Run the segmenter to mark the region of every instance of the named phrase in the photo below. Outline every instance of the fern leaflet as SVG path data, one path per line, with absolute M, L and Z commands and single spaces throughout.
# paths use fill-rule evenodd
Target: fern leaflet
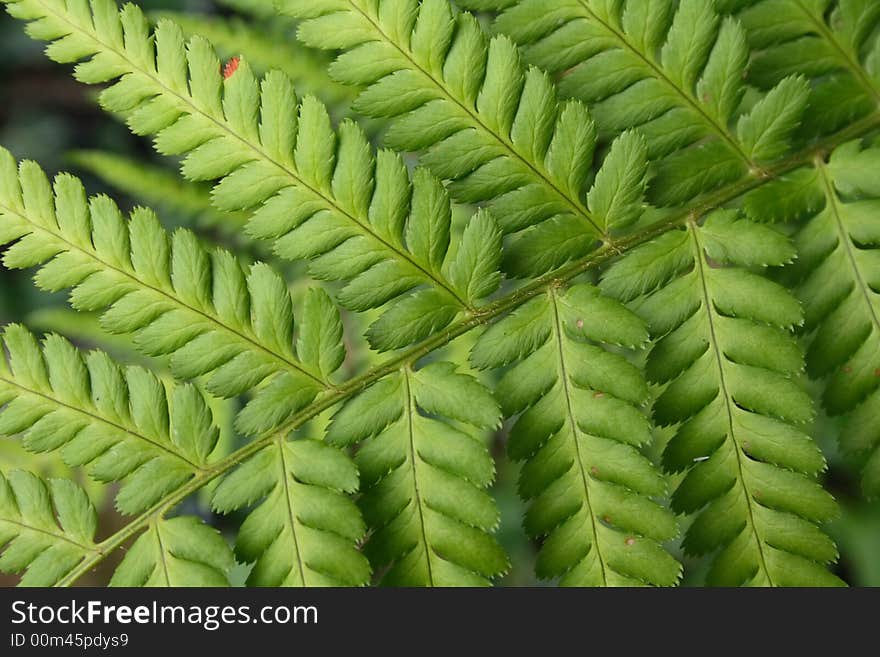
M 520 239 L 507 260 L 514 275 L 538 275 L 592 250 L 600 239 L 606 242 L 641 216 L 646 150 L 641 136 L 627 133 L 613 146 L 588 195 L 596 132 L 585 107 L 578 103 L 560 103 L 550 77 L 537 69 L 524 70 L 514 44 L 502 36 L 489 41 L 476 19 L 468 14 L 455 15 L 448 0 L 322 0 L 315 2 L 285 1 L 281 9 L 304 20 L 299 29 L 300 39 L 314 47 L 345 50 L 331 68 L 331 74 L 343 82 L 367 87 L 355 103 L 355 109 L 368 115 L 394 119 L 385 139 L 393 148 L 416 151 L 431 147 L 422 162 L 442 178 L 451 180 L 450 190 L 458 202 L 487 202 L 507 234 L 541 223 Z M 541 259 L 520 258 L 536 251 L 544 253 Z
M 259 501 L 240 528 L 236 551 L 241 561 L 255 564 L 249 576 L 248 584 L 258 586 L 352 586 L 366 584 L 370 575 L 369 564 L 355 547 L 365 534 L 365 526 L 355 505 L 344 493 L 354 493 L 358 488 L 358 472 L 351 460 L 339 450 L 318 441 L 308 440 L 287 441 L 279 438 L 250 458 L 221 481 L 213 496 L 213 508 L 224 513 L 250 506 Z
M 825 408 L 832 415 L 851 414 L 840 435 L 844 448 L 865 458 L 864 492 L 872 496 L 880 494 L 880 433 L 876 425 L 876 413 L 880 399 L 880 234 L 876 219 L 880 204 L 880 192 L 875 173 L 880 162 L 880 150 L 873 148 L 862 150 L 858 142 L 850 142 L 833 151 L 828 161 L 818 157 L 812 167 L 800 170 L 777 184 L 791 200 L 791 217 L 780 217 L 766 211 L 758 198 L 747 204 L 754 218 L 771 221 L 796 217 L 805 222 L 795 238 L 800 258 L 795 271 L 800 282 L 797 293 L 805 308 L 805 329 L 811 335 L 806 356 L 807 370 L 813 378 L 827 378 L 823 400 Z
M 221 535 L 198 519 L 190 516 L 182 516 L 169 519 L 158 518 L 133 544 L 111 578 L 110 586 L 209 587 L 229 587 L 228 573 L 234 564 L 232 552 Z
M 0 551 L 0 572 L 25 572 L 20 584 L 24 586 L 51 586 L 60 580 L 87 555 L 99 551 L 94 542 L 97 523 L 97 514 L 87 495 L 71 481 L 58 479 L 45 482 L 31 473 L 19 470 L 6 473 L 0 472 Z
M 384 572 L 383 583 L 398 586 L 483 586 L 508 569 L 507 557 L 489 533 L 497 527 L 500 518 L 494 501 L 484 490 L 494 479 L 494 465 L 486 447 L 473 435 L 473 427 L 496 428 L 500 421 L 498 406 L 490 394 L 475 378 L 456 372 L 454 364 L 438 362 L 416 371 L 406 368 L 378 382 L 337 411 L 327 431 L 328 442 L 344 446 L 363 441 L 355 457 L 361 474 L 362 495 L 359 503 L 373 532 L 365 548 L 376 572 Z
M 808 136 L 830 132 L 875 110 L 880 99 L 880 40 L 868 38 L 880 20 L 880 5 L 870 0 L 842 0 L 833 4 L 828 0 L 754 0 L 738 14 L 747 29 L 750 46 L 756 51 L 749 73 L 749 80 L 760 86 L 767 86 L 792 73 L 802 73 L 816 80 L 804 131 Z
M 84 359 L 68 341 L 58 336 L 48 335 L 41 349 L 32 335 L 20 326 L 10 325 L 3 333 L 3 343 L 9 354 L 9 363 L 0 363 L 0 400 L 4 405 L 0 417 L 0 434 L 11 436 L 21 434 L 24 446 L 33 453 L 60 450 L 65 462 L 74 467 L 87 465 L 91 476 L 100 481 L 124 481 L 117 497 L 117 507 L 127 514 L 142 511 L 187 481 L 206 464 L 219 436 L 209 409 L 200 393 L 191 385 L 176 387 L 169 396 L 164 385 L 155 375 L 137 366 L 122 370 L 105 353 L 93 352 Z
M 599 295 L 595 288 L 580 284 L 563 292 L 555 289 L 531 301 L 488 329 L 473 348 L 472 361 L 479 367 L 496 367 L 515 362 L 498 384 L 497 393 L 507 416 L 521 414 L 511 431 L 508 451 L 513 459 L 524 462 L 519 485 L 522 496 L 532 502 L 525 520 L 529 534 L 546 538 L 538 557 L 537 574 L 544 578 L 559 577 L 562 585 L 586 586 L 675 585 L 680 575 L 680 566 L 658 543 L 674 537 L 678 530 L 672 514 L 649 498 L 665 495 L 665 480 L 637 449 L 651 441 L 651 425 L 638 408 L 648 398 L 648 388 L 640 372 L 620 355 L 601 348 L 601 343 L 611 341 L 630 347 L 642 347 L 649 337 L 642 322 L 617 302 Z
M 814 524 L 831 518 L 837 505 L 813 478 L 825 465 L 820 450 L 799 427 L 813 419 L 812 401 L 793 379 L 803 367 L 803 358 L 789 330 L 804 321 L 800 305 L 785 289 L 749 269 L 787 263 L 796 255 L 792 244 L 769 228 L 741 220 L 731 211 L 717 211 L 701 226 L 692 221 L 684 230 L 673 231 L 633 251 L 609 269 L 603 280 L 603 289 L 624 300 L 634 300 L 634 307 L 645 318 L 656 341 L 648 357 L 647 374 L 650 381 L 667 385 L 654 404 L 653 415 L 659 425 L 679 425 L 664 453 L 664 465 L 673 472 L 687 471 L 671 499 L 674 511 L 697 514 L 684 539 L 684 549 L 691 554 L 717 553 L 708 577 L 710 584 L 795 586 L 840 583 L 822 566 L 837 559 L 836 547 Z

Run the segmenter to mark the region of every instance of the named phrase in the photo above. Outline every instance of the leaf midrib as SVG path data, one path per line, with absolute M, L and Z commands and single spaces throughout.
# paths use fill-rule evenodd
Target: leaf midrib
M 152 524 L 156 537 L 159 553 L 159 560 L 164 578 L 166 583 L 166 586 L 171 587 L 172 585 L 169 571 L 166 557 L 166 553 L 160 530 L 160 519 L 157 518 Z
M 102 557 L 107 555 L 101 551 L 99 546 L 93 544 L 89 545 L 83 544 L 76 541 L 61 533 L 58 533 L 34 526 L 18 520 L 0 517 L 0 521 L 14 525 L 26 530 L 45 535 L 58 540 L 66 542 L 86 552 L 94 552 Z
M 763 571 L 771 587 L 775 586 L 766 562 L 764 551 L 765 544 L 755 520 L 753 508 L 755 503 L 745 476 L 743 465 L 743 451 L 737 438 L 733 414 L 733 398 L 727 387 L 724 353 L 719 341 L 715 325 L 716 312 L 705 269 L 706 265 L 704 249 L 699 236 L 699 227 L 694 220 L 688 223 L 688 232 L 692 238 L 693 250 L 696 271 L 700 282 L 703 309 L 706 314 L 709 332 L 709 341 L 716 365 L 719 384 L 727 419 L 728 435 L 733 444 L 737 466 L 738 475 L 737 480 L 742 488 L 746 503 L 749 525 L 757 546 L 759 558 L 759 572 Z
M 843 248 L 847 261 L 850 266 L 855 283 L 868 311 L 876 333 L 880 335 L 880 320 L 870 295 L 870 288 L 863 275 L 854 251 L 856 247 L 851 236 L 844 225 L 839 199 L 833 185 L 824 162 L 817 158 L 816 164 L 823 186 L 829 209 L 833 218 L 840 246 Z
M 554 339 L 557 344 L 557 353 L 560 378 L 566 405 L 566 413 L 577 458 L 577 465 L 584 492 L 587 513 L 590 519 L 593 544 L 601 571 L 602 586 L 608 586 L 606 570 L 610 568 L 606 563 L 601 551 L 597 523 L 591 499 L 589 476 L 585 471 L 579 436 L 580 430 L 573 407 L 569 380 L 563 345 L 564 333 L 559 313 L 557 294 L 555 289 L 550 292 L 550 301 L 553 313 Z
M 425 559 L 427 570 L 428 586 L 432 587 L 435 585 L 431 560 L 432 548 L 428 540 L 422 498 L 418 478 L 418 462 L 419 457 L 415 445 L 414 426 L 415 402 L 411 390 L 410 373 L 408 367 L 402 370 L 406 409 L 405 407 L 406 416 L 410 467 L 412 478 L 414 502 L 419 518 L 419 527 L 425 553 Z
M 286 460 L 283 434 L 279 434 L 276 440 L 276 443 L 279 450 L 279 460 L 281 468 L 280 476 L 283 483 L 283 491 L 287 515 L 287 520 L 289 523 L 294 551 L 295 552 L 300 581 L 304 587 L 308 586 L 306 579 L 306 572 L 298 536 L 298 531 L 296 515 L 293 509 L 292 497 L 288 478 L 290 476 Z

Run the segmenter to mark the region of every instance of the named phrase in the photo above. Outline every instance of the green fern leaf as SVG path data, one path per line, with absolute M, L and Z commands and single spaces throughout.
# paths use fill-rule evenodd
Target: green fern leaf
M 485 490 L 494 480 L 494 465 L 486 447 L 473 435 L 473 427 L 498 428 L 500 411 L 488 390 L 469 375 L 456 373 L 454 364 L 439 362 L 415 371 L 407 369 L 385 378 L 356 397 L 335 414 L 327 432 L 327 441 L 341 446 L 363 441 L 356 455 L 363 493 L 358 502 L 372 531 L 365 549 L 376 572 L 384 572 L 382 583 L 397 586 L 484 586 L 509 568 L 507 557 L 490 533 L 499 524 L 499 511 Z M 444 421 L 443 417 L 458 421 L 459 425 Z
M 138 349 L 149 356 L 171 355 L 171 371 L 184 380 L 210 373 L 206 386 L 211 393 L 228 398 L 267 383 L 238 419 L 238 428 L 249 435 L 267 431 L 312 401 L 320 393 L 332 388 L 330 373 L 297 358 L 293 342 L 293 308 L 287 285 L 269 266 L 258 262 L 246 273 L 233 255 L 221 250 L 207 251 L 189 231 L 178 231 L 169 239 L 152 212 L 137 208 L 127 223 L 114 203 L 104 196 L 87 200 L 80 181 L 64 173 L 55 179 L 54 192 L 43 172 L 34 163 L 24 162 L 17 173 L 11 154 L 0 149 L 0 211 L 3 221 L 0 243 L 16 242 L 4 253 L 3 262 L 10 269 L 42 266 L 34 279 L 42 289 L 53 291 L 72 287 L 71 304 L 78 310 L 102 310 L 101 326 L 114 334 L 131 334 Z M 272 418 L 262 412 L 269 401 L 276 403 Z M 308 342 L 324 339 L 312 332 Z M 322 348 L 336 350 L 339 345 L 326 345 Z
M 595 130 L 584 105 L 560 102 L 549 76 L 535 68 L 525 69 L 513 44 L 505 37 L 488 38 L 473 15 L 455 13 L 447 0 L 317 1 L 284 0 L 280 9 L 303 20 L 298 35 L 308 46 L 344 50 L 330 71 L 341 82 L 365 87 L 354 107 L 366 115 L 393 119 L 385 138 L 391 147 L 412 152 L 429 149 L 422 162 L 439 176 L 451 180 L 450 190 L 457 201 L 487 203 L 507 234 L 535 227 L 518 241 L 523 251 L 531 241 L 549 239 L 557 248 L 509 272 L 518 275 L 538 275 L 591 251 L 601 239 L 607 241 L 640 217 L 645 173 L 645 146 L 640 136 L 630 135 L 612 150 L 590 192 L 590 167 L 595 147 Z
M 528 61 L 548 71 L 563 74 L 559 82 L 561 95 L 589 103 L 601 138 L 610 139 L 625 130 L 636 128 L 645 135 L 653 165 L 651 200 L 664 205 L 679 205 L 697 195 L 750 175 L 761 175 L 762 164 L 779 156 L 778 146 L 787 146 L 786 138 L 798 125 L 807 100 L 807 85 L 791 79 L 748 116 L 743 116 L 742 103 L 746 88 L 744 79 L 749 57 L 745 31 L 735 19 L 721 19 L 706 0 L 635 0 L 611 2 L 604 0 L 560 0 L 550 10 L 543 0 L 489 3 L 464 2 L 465 6 L 502 10 L 494 28 L 520 44 Z
M 93 352 L 84 358 L 67 340 L 55 335 L 47 336 L 41 349 L 34 337 L 22 327 L 13 324 L 4 330 L 2 342 L 9 354 L 9 362 L 0 362 L 0 401 L 5 405 L 0 413 L 0 434 L 8 436 L 21 435 L 24 447 L 33 452 L 59 451 L 70 466 L 86 466 L 92 477 L 103 482 L 124 481 L 117 498 L 118 509 L 129 514 L 142 511 L 187 481 L 207 463 L 217 441 L 218 431 L 203 396 L 191 385 L 179 386 L 168 392 L 162 382 L 148 371 L 138 367 L 120 368 L 103 352 Z
M 234 241 L 253 239 L 332 289 L 347 317 L 321 288 L 293 289 L 270 265 L 205 247 L 187 230 L 167 235 L 152 212 L 138 207 L 128 218 L 105 196 L 88 199 L 80 182 L 64 173 L 51 183 L 39 167 L 0 150 L 0 240 L 4 267 L 37 270 L 36 283 L 48 292 L 69 289 L 72 308 L 90 314 L 78 332 L 91 340 L 126 336 L 159 372 L 120 367 L 102 353 L 82 354 L 58 335 L 38 340 L 15 324 L 0 337 L 0 433 L 58 473 L 72 466 L 113 491 L 127 524 L 96 544 L 94 509 L 82 489 L 20 473 L 0 476 L 0 566 L 33 584 L 72 585 L 125 545 L 112 585 L 223 586 L 236 560 L 250 567 L 248 584 L 266 586 L 491 585 L 510 565 L 494 535 L 502 515 L 489 492 L 496 470 L 487 445 L 504 437 L 526 506 L 525 529 L 538 548 L 537 576 L 567 585 L 675 585 L 682 568 L 663 546 L 678 533 L 675 513 L 688 516 L 683 553 L 707 558 L 709 583 L 725 585 L 835 585 L 836 546 L 821 530 L 837 506 L 818 481 L 826 463 L 807 431 L 815 412 L 801 381 L 813 376 L 846 451 L 863 465 L 866 494 L 880 494 L 880 337 L 877 141 L 880 93 L 880 10 L 869 0 L 460 0 L 465 8 L 496 13 L 495 35 L 449 0 L 278 0 L 287 17 L 275 20 L 273 2 L 222 0 L 256 20 L 247 27 L 233 18 L 149 22 L 140 9 L 108 0 L 1 0 L 56 61 L 75 65 L 75 78 L 101 87 L 100 104 L 177 161 L 191 188 L 133 163 L 90 157 L 90 164 L 139 195 L 226 223 Z M 334 127 L 330 111 L 313 97 L 297 97 L 291 78 L 355 99 L 355 110 L 387 127 L 385 142 L 421 158 L 421 169 L 394 151 L 376 150 L 353 119 Z M 196 493 L 239 523 L 234 549 L 205 521 L 175 514 Z M 495 395 L 461 364 L 468 361 L 495 381 Z M 313 65 L 326 59 L 337 84 L 327 85 Z M 372 351 L 345 348 L 355 333 L 364 335 Z M 309 46 L 336 51 L 278 60 Z M 503 274 L 526 280 L 500 295 Z M 646 455 L 662 449 L 666 478 Z M 303 47 L 276 40 L 297 28 Z M 210 32 L 228 63 L 220 59 L 200 32 Z M 292 72 L 255 74 L 275 61 Z M 238 449 L 217 438 L 246 435 Z M 668 481 L 676 483 L 669 510 L 664 503 Z M 450 200 L 477 207 L 468 218 Z
M 94 542 L 97 520 L 95 509 L 85 492 L 69 480 L 55 479 L 45 482 L 30 472 L 17 470 L 7 473 L 0 472 L 0 570 L 11 574 L 26 571 L 20 582 L 21 586 L 52 586 L 70 572 L 87 555 L 98 551 Z
M 850 142 L 835 150 L 827 162 L 819 159 L 801 175 L 812 183 L 799 189 L 800 205 L 814 208 L 797 235 L 796 242 L 800 257 L 796 270 L 800 282 L 796 292 L 805 308 L 805 328 L 810 336 L 806 357 L 807 371 L 813 378 L 825 378 L 824 406 L 831 415 L 842 415 L 855 411 L 839 435 L 845 450 L 860 455 L 867 464 L 864 482 L 865 493 L 874 497 L 879 494 L 877 464 L 880 447 L 880 430 L 876 426 L 876 415 L 871 419 L 880 397 L 880 238 L 876 219 L 880 206 L 880 189 L 876 174 L 880 149 L 869 148 L 862 151 L 859 142 Z M 757 205 L 753 210 L 760 219 L 769 220 L 775 217 L 761 214 Z M 817 195 L 821 199 L 817 205 L 811 200 Z
M 183 516 L 170 519 L 158 519 L 133 544 L 111 578 L 110 586 L 135 587 L 229 587 L 228 572 L 234 564 L 232 552 L 226 542 L 217 530 L 210 528 L 197 518 Z
M 795 257 L 792 245 L 770 228 L 737 219 L 735 212 L 716 212 L 701 226 L 691 222 L 686 229 L 664 235 L 662 246 L 651 242 L 611 267 L 602 284 L 605 290 L 634 304 L 657 340 L 646 363 L 649 381 L 666 385 L 653 406 L 654 420 L 661 425 L 677 425 L 676 433 L 664 451 L 664 465 L 670 470 L 687 472 L 672 498 L 673 510 L 697 514 L 682 544 L 688 553 L 701 555 L 717 552 L 708 576 L 710 585 L 752 584 L 786 586 L 840 584 L 823 566 L 837 559 L 836 547 L 816 526 L 836 513 L 836 503 L 813 479 L 825 465 L 820 451 L 800 427 L 813 418 L 812 401 L 794 380 L 804 363 L 789 330 L 803 321 L 801 307 L 785 289 L 754 272 L 764 265 L 783 265 Z M 729 236 L 735 232 L 743 236 L 743 246 L 731 250 Z M 644 260 L 656 260 L 653 274 L 642 274 Z M 638 288 L 629 279 L 643 279 Z M 762 248 L 756 253 L 748 244 Z
M 242 524 L 236 546 L 236 553 L 241 561 L 254 564 L 247 584 L 255 586 L 355 586 L 367 583 L 370 576 L 369 564 L 355 547 L 365 534 L 365 526 L 355 505 L 344 493 L 354 493 L 358 487 L 358 471 L 345 453 L 318 441 L 308 440 L 276 441 L 253 456 L 221 481 L 213 496 L 213 507 L 224 513 L 257 504 Z
M 619 355 L 601 346 L 610 341 L 630 347 L 642 347 L 649 337 L 643 323 L 629 311 L 590 286 L 576 285 L 564 292 L 555 290 L 526 304 L 485 332 L 472 350 L 472 362 L 482 368 L 512 364 L 498 384 L 497 394 L 507 416 L 521 414 L 511 430 L 508 451 L 513 459 L 524 462 L 519 481 L 520 494 L 531 503 L 525 522 L 528 533 L 544 541 L 536 563 L 539 578 L 560 578 L 561 585 L 586 586 L 675 585 L 682 568 L 659 544 L 676 536 L 677 528 L 673 515 L 650 498 L 665 495 L 665 479 L 637 449 L 651 441 L 650 423 L 638 408 L 648 398 L 648 388 L 640 372 Z
M 458 313 L 473 311 L 477 303 L 444 279 L 439 261 L 447 244 L 436 242 L 429 254 L 409 242 L 427 226 L 436 237 L 448 232 L 449 207 L 439 182 L 422 173 L 411 182 L 401 157 L 385 150 L 374 155 L 361 128 L 347 120 L 334 132 L 325 106 L 309 95 L 299 104 L 289 78 L 275 70 L 259 81 L 244 59 L 226 79 L 209 42 L 198 36 L 186 41 L 179 27 L 164 19 L 151 35 L 147 20 L 138 8 L 128 4 L 117 14 L 112 0 L 95 0 L 79 12 L 56 0 L 4 0 L 10 13 L 41 27 L 33 35 L 51 42 L 46 53 L 58 62 L 77 62 L 76 77 L 87 84 L 114 83 L 99 96 L 104 109 L 125 115 L 129 127 L 139 135 L 155 135 L 156 148 L 165 155 L 185 155 L 181 172 L 192 181 L 221 180 L 212 193 L 215 206 L 223 211 L 257 210 L 247 229 L 251 236 L 274 240 L 276 253 L 285 258 L 313 260 L 312 274 L 319 279 L 350 281 L 338 298 L 353 311 L 377 308 L 415 288 L 430 289 L 443 301 L 448 321 Z M 425 337 L 434 323 L 422 323 L 400 336 L 405 344 L 382 345 L 386 348 L 400 347 Z
M 873 32 L 880 19 L 880 5 L 870 0 L 841 0 L 833 4 L 826 0 L 760 0 L 752 3 L 738 14 L 747 31 L 750 45 L 757 52 L 750 67 L 749 80 L 762 87 L 771 86 L 786 76 L 797 73 L 816 79 L 816 85 L 806 118 L 805 134 L 810 135 L 831 132 L 874 110 L 880 100 L 880 41 Z

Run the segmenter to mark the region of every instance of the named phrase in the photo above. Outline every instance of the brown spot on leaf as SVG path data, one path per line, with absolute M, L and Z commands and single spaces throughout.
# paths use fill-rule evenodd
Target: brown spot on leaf
M 223 67 L 222 72 L 224 79 L 230 78 L 237 70 L 239 66 L 240 62 L 240 57 L 236 56 L 228 60 Z
M 625 544 L 628 546 L 631 546 L 635 544 L 635 538 L 631 537 L 629 537 L 625 540 Z

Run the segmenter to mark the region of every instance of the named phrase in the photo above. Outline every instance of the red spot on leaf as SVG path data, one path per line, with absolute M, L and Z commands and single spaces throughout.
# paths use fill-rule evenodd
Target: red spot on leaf
M 230 78 L 237 70 L 239 66 L 240 62 L 240 57 L 236 56 L 228 60 L 223 67 L 222 72 L 224 79 Z

